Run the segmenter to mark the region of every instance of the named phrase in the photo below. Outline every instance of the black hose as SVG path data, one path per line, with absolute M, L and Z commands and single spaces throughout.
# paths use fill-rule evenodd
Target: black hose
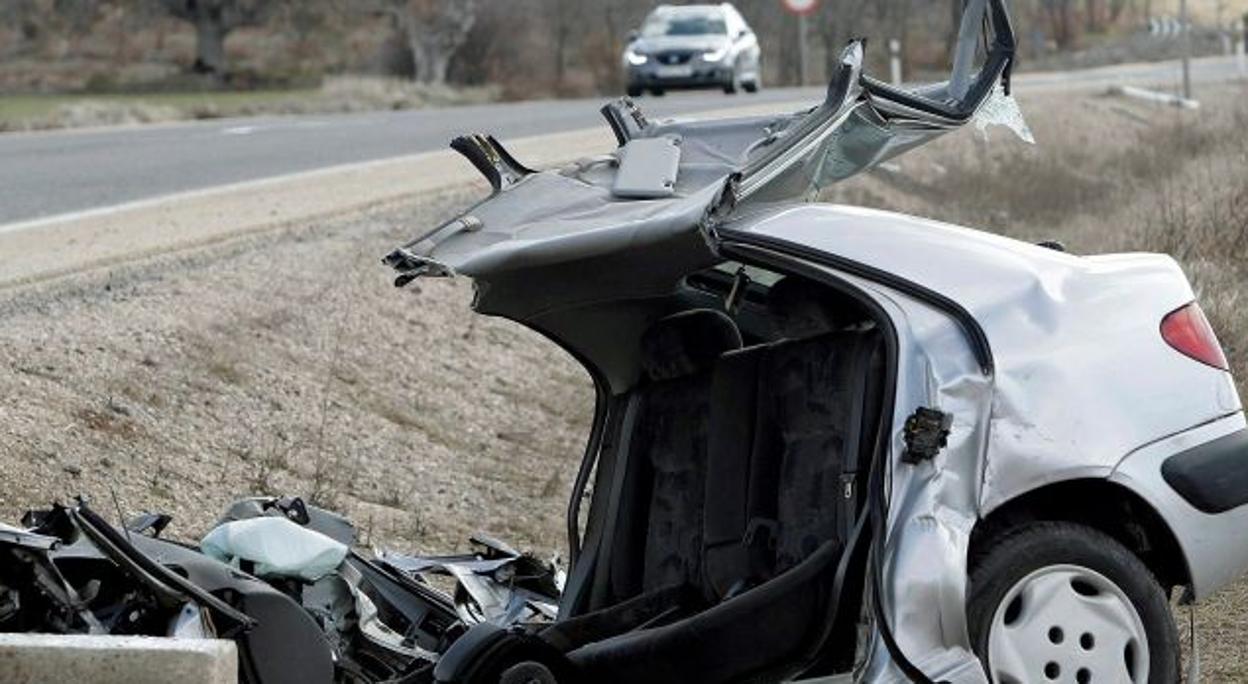
M 884 609 L 882 588 L 888 513 L 884 471 L 888 461 L 888 457 L 880 457 L 874 462 L 870 478 L 870 491 L 868 505 L 870 512 L 873 533 L 871 557 L 871 569 L 869 580 L 871 585 L 873 606 L 877 627 L 891 658 L 904 675 L 914 684 L 937 684 L 909 660 L 897 642 Z

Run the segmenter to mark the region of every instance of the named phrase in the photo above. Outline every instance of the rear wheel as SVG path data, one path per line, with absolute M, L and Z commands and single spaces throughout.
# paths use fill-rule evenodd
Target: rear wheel
M 639 86 L 633 86 L 631 85 L 627 87 L 626 93 L 630 97 L 640 97 L 643 93 L 643 88 Z
M 654 96 L 661 96 L 665 95 L 665 90 L 662 88 L 651 88 L 650 91 Z
M 1144 564 L 1119 542 L 1099 531 L 1075 524 L 1044 522 L 1024 526 L 994 541 L 972 571 L 967 616 L 973 644 L 992 681 L 998 684 L 1061 681 L 1089 684 L 1099 682 L 1166 683 L 1179 681 L 1180 653 L 1177 631 L 1164 591 Z

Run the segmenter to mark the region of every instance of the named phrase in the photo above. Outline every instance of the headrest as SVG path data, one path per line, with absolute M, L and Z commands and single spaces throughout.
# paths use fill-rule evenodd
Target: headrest
M 736 324 L 724 312 L 708 309 L 697 309 L 668 316 L 652 324 L 643 334 L 641 340 L 641 368 L 652 381 L 668 380 L 692 374 L 708 368 L 722 353 L 742 347 L 742 339 Z
M 843 328 L 844 324 L 838 311 L 829 300 L 827 289 L 812 281 L 790 276 L 779 280 L 770 288 L 768 296 L 768 308 L 776 323 L 779 334 L 788 339 L 808 338 Z

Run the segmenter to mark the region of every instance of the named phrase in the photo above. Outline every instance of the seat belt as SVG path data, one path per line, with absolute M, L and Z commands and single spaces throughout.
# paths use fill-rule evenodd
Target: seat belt
M 768 579 L 773 576 L 780 529 L 778 516 L 780 473 L 783 463 L 783 443 L 777 427 L 774 397 L 767 392 L 767 372 L 759 372 L 758 377 L 758 410 L 756 418 L 755 442 L 750 459 L 749 484 L 747 491 L 746 526 L 742 540 L 747 555 L 747 576 L 742 579 L 742 589 L 748 589 L 751 584 Z M 760 368 L 767 369 L 775 351 L 768 348 Z
M 854 520 L 858 513 L 858 482 L 864 439 L 870 437 L 864 434 L 865 425 L 867 380 L 871 373 L 871 363 L 875 345 L 869 334 L 860 332 L 855 334 L 848 362 L 852 364 L 850 371 L 850 388 L 851 406 L 848 424 L 851 431 L 844 451 L 838 491 L 838 515 L 840 539 L 849 539 L 853 532 Z

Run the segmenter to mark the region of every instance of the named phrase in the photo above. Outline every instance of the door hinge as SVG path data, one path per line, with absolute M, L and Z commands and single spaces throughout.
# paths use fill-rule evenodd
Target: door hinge
M 906 448 L 902 456 L 902 461 L 911 464 L 932 460 L 946 446 L 953 419 L 953 415 L 932 408 L 920 407 L 906 421 L 904 427 L 904 440 Z

